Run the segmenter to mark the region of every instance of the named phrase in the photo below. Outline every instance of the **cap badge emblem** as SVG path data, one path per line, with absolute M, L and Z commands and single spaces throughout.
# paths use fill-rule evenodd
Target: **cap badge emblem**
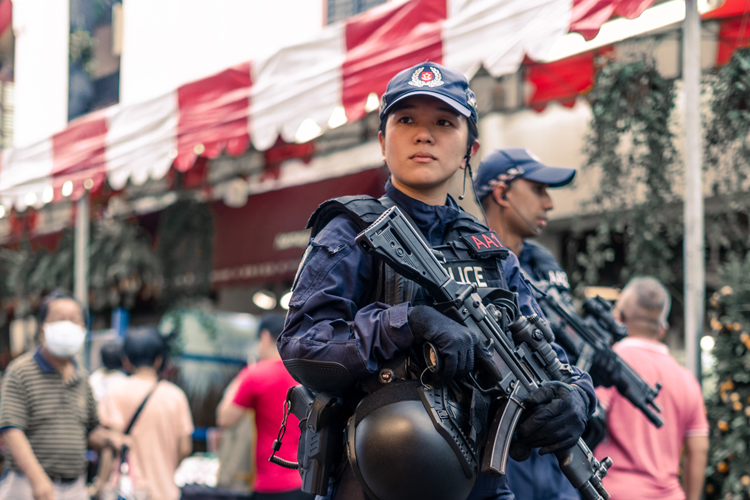
M 413 72 L 411 80 L 407 84 L 417 87 L 437 87 L 444 84 L 440 71 L 434 67 L 429 67 L 429 71 L 424 71 L 424 67 L 419 67 Z

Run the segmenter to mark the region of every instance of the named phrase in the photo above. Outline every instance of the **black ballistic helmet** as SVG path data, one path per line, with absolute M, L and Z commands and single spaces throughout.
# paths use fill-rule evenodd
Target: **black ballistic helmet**
M 364 398 L 351 418 L 347 430 L 347 452 L 354 474 L 371 500 L 465 500 L 470 493 L 476 478 L 476 465 L 467 468 L 460 458 L 460 454 L 438 430 L 420 396 L 420 382 L 414 380 L 389 384 Z

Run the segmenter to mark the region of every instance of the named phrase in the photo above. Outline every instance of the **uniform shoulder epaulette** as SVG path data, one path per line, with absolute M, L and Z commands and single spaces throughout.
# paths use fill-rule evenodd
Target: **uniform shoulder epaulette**
M 347 215 L 362 231 L 374 222 L 387 208 L 377 199 L 371 196 L 365 195 L 356 195 L 354 196 L 346 196 L 330 199 L 322 203 L 311 216 L 307 224 L 306 228 L 311 229 L 311 237 L 313 237 L 334 218 L 341 214 Z

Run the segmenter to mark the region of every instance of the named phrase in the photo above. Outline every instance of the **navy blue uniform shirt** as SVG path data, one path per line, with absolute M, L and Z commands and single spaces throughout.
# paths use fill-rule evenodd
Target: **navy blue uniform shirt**
M 414 340 L 408 322 L 408 315 L 412 305 L 407 302 L 392 306 L 382 303 L 366 303 L 377 283 L 379 263 L 358 248 L 354 239 L 359 232 L 357 227 L 346 215 L 339 215 L 331 220 L 312 240 L 303 259 L 304 264 L 298 272 L 284 330 L 277 341 L 282 359 L 305 359 L 341 363 L 357 380 L 376 372 L 384 361 L 393 359 L 398 351 L 408 349 Z M 449 195 L 444 206 L 432 206 L 411 198 L 394 188 L 389 181 L 386 185 L 386 195 L 413 219 L 428 244 L 434 247 L 443 243 L 449 224 L 457 219 L 460 212 L 454 200 Z M 522 272 L 517 258 L 511 253 L 502 265 L 510 291 L 518 293 L 521 312 L 525 315 L 543 315 Z M 470 499 L 507 499 L 512 497 L 505 488 L 505 480 L 500 479 L 489 488 L 486 480 L 479 481 L 474 490 L 484 490 L 478 497 L 473 490 Z M 575 381 L 589 396 L 591 412 L 595 406 L 595 395 L 590 376 L 576 370 Z M 567 358 L 561 348 L 554 345 L 562 361 L 567 363 Z

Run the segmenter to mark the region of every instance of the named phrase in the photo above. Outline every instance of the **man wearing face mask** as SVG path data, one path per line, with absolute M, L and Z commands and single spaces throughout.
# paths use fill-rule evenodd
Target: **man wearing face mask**
M 2 386 L 2 397 L 0 401 L 0 433 L 10 452 L 6 474 L 0 483 L 0 500 L 87 500 L 84 475 L 86 466 L 84 456 L 87 448 L 98 449 L 121 446 L 123 438 L 100 427 L 96 404 L 87 375 L 72 358 L 81 350 L 85 337 L 84 312 L 78 302 L 69 295 L 56 291 L 44 298 L 39 310 L 40 334 L 40 346 L 34 351 L 20 356 L 9 365 Z

